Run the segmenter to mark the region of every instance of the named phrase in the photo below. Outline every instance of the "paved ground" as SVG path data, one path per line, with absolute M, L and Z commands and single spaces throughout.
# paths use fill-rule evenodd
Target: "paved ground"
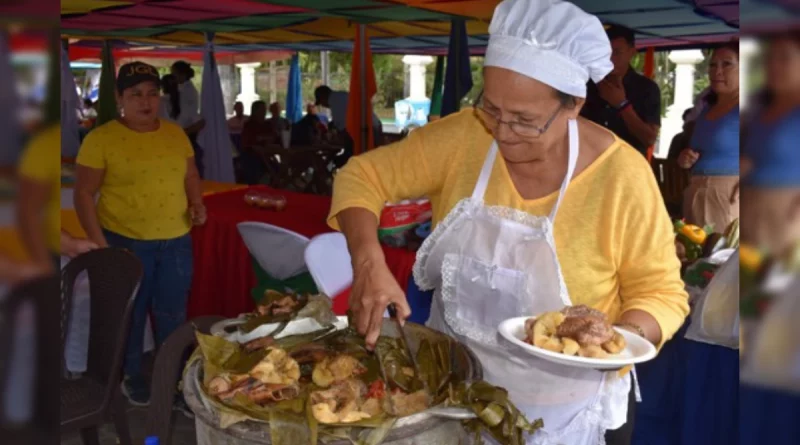
M 194 421 L 189 419 L 179 412 L 173 412 L 173 432 L 172 445 L 195 445 L 196 441 Z M 134 445 L 144 444 L 146 408 L 130 407 L 128 411 L 128 418 L 133 437 L 132 438 Z M 106 424 L 100 430 L 100 445 L 113 445 L 118 443 L 116 433 L 113 424 Z M 79 433 L 62 437 L 61 445 L 82 445 Z
M 189 419 L 182 413 L 177 411 L 173 411 L 173 430 L 172 445 L 197 445 L 194 423 L 194 420 Z M 132 435 L 132 440 L 134 445 L 140 445 L 144 443 L 145 435 L 145 427 L 147 412 L 147 408 L 129 406 L 128 411 L 128 420 Z M 101 427 L 99 433 L 101 445 L 113 445 L 118 443 L 115 429 L 112 422 Z M 83 445 L 79 433 L 69 435 L 62 436 L 61 445 Z M 145 354 L 143 358 L 143 370 L 146 376 L 151 375 L 154 358 L 152 354 Z

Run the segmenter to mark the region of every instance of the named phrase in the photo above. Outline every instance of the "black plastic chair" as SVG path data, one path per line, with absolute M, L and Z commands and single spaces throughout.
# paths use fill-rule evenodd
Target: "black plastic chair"
M 217 316 L 205 316 L 193 319 L 184 324 L 169 336 L 159 349 L 155 361 L 151 387 L 151 400 L 148 408 L 145 431 L 147 436 L 159 436 L 161 445 L 170 445 L 172 441 L 172 427 L 173 401 L 185 360 L 187 349 L 197 345 L 195 331 L 208 334 L 213 324 L 225 318 Z
M 26 413 L 15 412 L 23 403 L 15 403 L 10 407 L 0 402 L 0 429 L 3 433 L 1 443 L 10 445 L 53 442 L 58 435 L 59 406 L 51 402 L 53 394 L 59 391 L 58 361 L 60 354 L 56 332 L 52 327 L 58 323 L 58 314 L 53 309 L 58 303 L 58 276 L 39 278 L 16 286 L 10 293 L 0 298 L 0 394 L 7 395 L 12 388 L 21 384 L 20 375 L 12 373 L 12 367 L 26 358 L 20 356 L 21 348 L 32 348 L 36 352 L 31 356 L 26 356 L 33 361 L 26 364 L 25 371 L 31 379 L 30 393 L 21 397 L 30 396 L 30 411 Z
M 87 364 L 87 372 L 77 380 L 61 379 L 61 434 L 79 430 L 86 445 L 99 443 L 98 427 L 112 418 L 121 445 L 132 445 L 126 410 L 127 404 L 120 391 L 121 369 L 128 336 L 134 300 L 143 274 L 141 263 L 134 255 L 124 249 L 107 248 L 92 251 L 78 256 L 63 268 L 61 277 L 62 293 L 61 320 L 62 372 L 66 371 L 64 359 L 64 350 L 75 282 L 80 273 L 87 271 L 89 280 L 91 316 Z

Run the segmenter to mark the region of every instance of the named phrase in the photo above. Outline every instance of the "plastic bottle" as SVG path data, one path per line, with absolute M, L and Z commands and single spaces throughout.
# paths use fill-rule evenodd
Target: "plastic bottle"
M 156 436 L 150 436 L 145 439 L 144 445 L 160 445 L 160 439 Z

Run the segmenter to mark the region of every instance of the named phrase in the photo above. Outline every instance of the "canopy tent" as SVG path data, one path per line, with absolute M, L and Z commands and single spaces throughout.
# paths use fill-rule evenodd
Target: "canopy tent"
M 473 54 L 481 54 L 488 40 L 488 24 L 498 0 L 225 0 L 62 0 L 62 34 L 82 40 L 73 46 L 82 47 L 87 40 L 112 38 L 152 45 L 181 46 L 181 50 L 202 51 L 204 45 L 203 32 L 216 32 L 215 44 L 221 53 L 272 50 L 315 50 L 352 51 L 357 24 L 365 24 L 370 34 L 371 49 L 378 54 L 390 52 L 445 54 L 449 41 L 451 18 L 465 18 L 469 46 Z M 620 0 L 613 2 L 594 0 L 573 0 L 576 4 L 605 22 L 624 25 L 636 29 L 639 46 L 695 46 L 729 39 L 739 31 L 739 2 L 734 0 Z

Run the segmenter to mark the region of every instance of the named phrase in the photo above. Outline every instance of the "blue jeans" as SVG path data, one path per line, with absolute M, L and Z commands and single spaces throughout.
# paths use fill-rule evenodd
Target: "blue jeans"
M 141 378 L 144 335 L 148 312 L 154 325 L 156 346 L 160 346 L 186 319 L 186 309 L 193 269 L 192 242 L 189 234 L 174 239 L 150 241 L 131 239 L 104 229 L 104 234 L 110 246 L 124 248 L 130 251 L 141 261 L 143 268 L 143 278 L 136 296 L 125 358 L 124 371 L 126 377 Z

